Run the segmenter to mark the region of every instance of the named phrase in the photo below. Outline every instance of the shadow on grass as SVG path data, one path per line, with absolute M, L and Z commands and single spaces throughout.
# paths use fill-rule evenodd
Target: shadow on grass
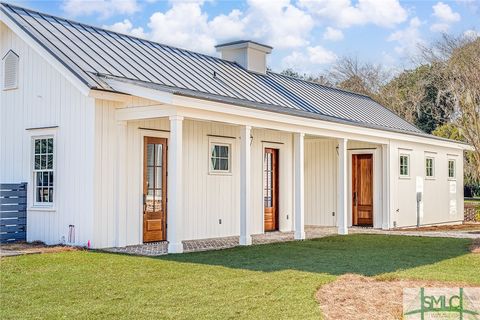
M 367 276 L 372 276 L 431 264 L 463 255 L 468 253 L 468 247 L 471 241 L 464 239 L 438 238 L 374 235 L 350 235 L 348 236 L 334 236 L 311 240 L 233 248 L 224 250 L 192 253 L 177 255 L 170 255 L 154 258 L 164 260 L 180 262 L 222 266 L 232 268 L 269 272 L 292 269 L 301 271 L 337 275 L 348 273 L 355 273 Z

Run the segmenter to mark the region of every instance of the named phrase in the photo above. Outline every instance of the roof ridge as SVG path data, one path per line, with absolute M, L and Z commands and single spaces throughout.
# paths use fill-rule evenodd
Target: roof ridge
M 214 56 L 203 53 L 198 52 L 191 50 L 170 45 L 154 41 L 131 35 L 124 33 L 111 30 L 101 27 L 77 21 L 59 16 L 43 12 L 20 6 L 0 1 L 0 5 L 13 8 L 27 11 L 38 14 L 58 20 L 62 20 L 66 22 L 79 25 L 85 27 L 91 28 L 126 37 L 159 45 L 163 47 L 186 52 L 191 53 L 196 55 L 210 58 L 224 62 L 230 64 L 239 65 L 235 62 L 231 61 Z M 251 71 L 244 69 L 249 72 Z

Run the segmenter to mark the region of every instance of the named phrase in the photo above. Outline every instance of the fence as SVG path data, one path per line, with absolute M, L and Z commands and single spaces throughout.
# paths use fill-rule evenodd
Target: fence
M 3 243 L 17 241 L 26 241 L 26 226 L 27 190 L 27 183 L 20 183 L 18 184 L 0 184 L 0 243 Z

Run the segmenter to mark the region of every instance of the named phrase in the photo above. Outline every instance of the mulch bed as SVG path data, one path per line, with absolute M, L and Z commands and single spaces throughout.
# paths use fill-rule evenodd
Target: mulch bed
M 473 285 L 464 283 L 452 283 L 437 281 L 409 280 L 397 280 L 385 281 L 376 279 L 355 274 L 347 274 L 340 277 L 335 281 L 321 287 L 316 294 L 316 298 L 324 315 L 325 319 L 362 320 L 366 319 L 379 320 L 402 319 L 403 297 L 403 288 L 432 287 L 473 287 Z M 470 248 L 472 253 L 480 254 L 480 239 L 475 239 Z
M 472 231 L 479 230 L 480 232 L 480 223 L 463 223 L 465 224 L 451 225 L 446 225 L 430 226 L 415 228 L 402 228 L 394 229 L 394 231 Z
M 472 287 L 472 285 L 461 283 L 449 283 L 438 281 L 397 280 L 387 281 L 382 281 L 367 277 L 354 274 L 347 274 L 340 277 L 335 281 L 321 287 L 316 294 L 316 298 L 324 315 L 325 319 L 362 320 L 366 319 L 379 320 L 402 319 L 403 299 L 403 288 L 432 287 Z
M 56 245 L 50 246 L 40 242 L 27 243 L 25 242 L 14 242 L 16 243 L 0 244 L 0 256 L 10 256 L 7 254 L 3 255 L 2 252 L 19 255 L 28 254 L 50 253 L 79 250 L 77 248 L 68 246 Z

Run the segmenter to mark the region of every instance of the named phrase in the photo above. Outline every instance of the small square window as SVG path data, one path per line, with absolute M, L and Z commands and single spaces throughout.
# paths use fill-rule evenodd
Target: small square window
M 231 165 L 230 161 L 231 157 L 231 148 L 230 144 L 212 143 L 210 150 L 210 168 L 211 172 L 218 173 L 229 173 Z
M 434 169 L 434 158 L 430 157 L 426 157 L 428 158 L 425 158 L 425 173 L 426 177 L 430 178 L 434 177 L 435 170 Z
M 448 160 L 448 177 L 451 178 L 455 178 L 456 176 L 456 171 L 455 160 L 451 159 L 453 160 Z
M 400 167 L 399 165 L 400 176 L 404 177 L 408 177 L 410 173 L 409 170 L 409 155 L 405 155 L 403 154 L 401 155 L 400 156 Z

